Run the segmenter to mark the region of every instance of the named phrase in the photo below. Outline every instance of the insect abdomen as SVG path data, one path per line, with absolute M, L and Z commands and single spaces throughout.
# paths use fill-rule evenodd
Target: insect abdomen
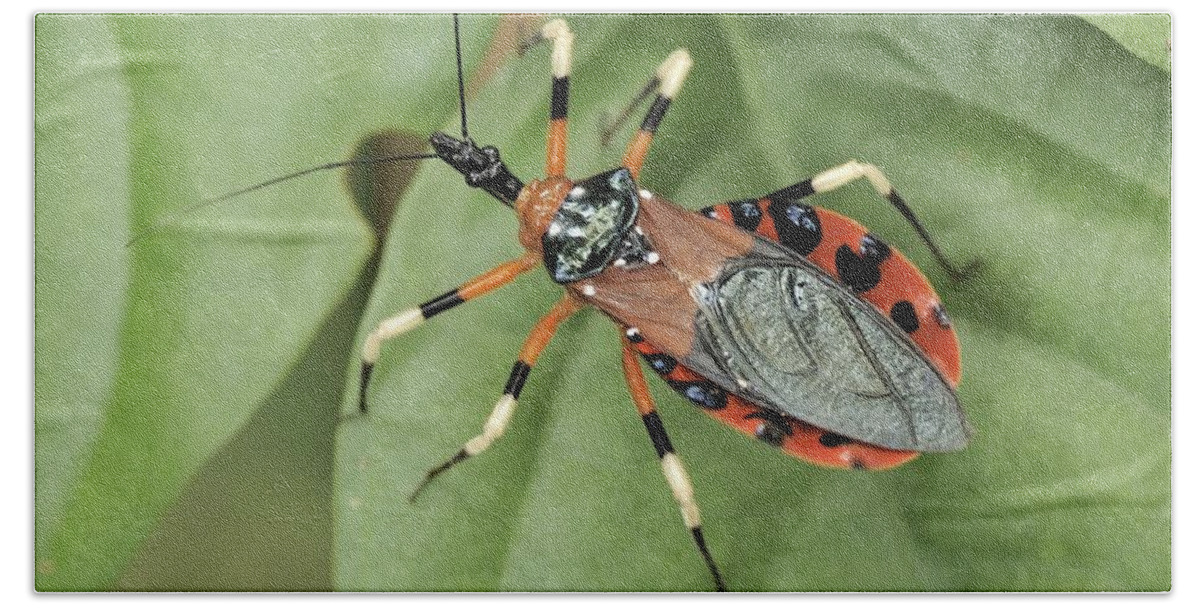
M 720 388 L 696 372 L 684 366 L 640 337 L 633 339 L 635 348 L 652 369 L 674 389 L 713 418 L 747 435 L 779 448 L 785 453 L 813 464 L 828 467 L 851 469 L 880 470 L 896 467 L 917 458 L 919 452 L 888 449 L 859 441 L 815 427 L 802 421 L 755 405 Z
M 701 210 L 702 215 L 745 229 L 794 250 L 844 284 L 904 330 L 951 386 L 957 387 L 961 374 L 959 342 L 940 299 L 921 271 L 898 251 L 888 246 L 853 219 L 829 210 L 800 203 L 759 199 L 720 204 Z

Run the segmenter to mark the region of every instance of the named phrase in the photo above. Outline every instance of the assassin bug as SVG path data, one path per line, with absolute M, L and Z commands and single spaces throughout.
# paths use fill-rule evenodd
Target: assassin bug
M 492 292 L 540 264 L 565 291 L 560 301 L 537 322 L 519 353 L 501 395 L 481 431 L 444 462 L 428 470 L 410 500 L 450 468 L 488 449 L 506 430 L 531 370 L 561 323 L 584 308 L 595 308 L 619 326 L 625 380 L 690 534 L 718 589 L 725 589 L 724 580 L 706 543 L 691 483 L 656 410 L 638 360 L 642 359 L 674 389 L 718 420 L 802 460 L 830 467 L 876 470 L 898 466 L 923 453 L 964 448 L 971 432 L 955 392 L 960 376 L 958 341 L 943 305 L 924 275 L 907 259 L 850 218 L 803 203 L 806 198 L 864 178 L 911 223 L 939 263 L 953 276 L 960 276 L 882 172 L 873 165 L 852 161 L 764 196 L 688 211 L 638 186 L 637 181 L 655 134 L 693 65 L 687 50 L 678 49 L 667 57 L 624 115 L 653 94 L 655 98 L 617 167 L 578 181 L 566 177 L 568 96 L 573 34 L 563 19 L 544 24 L 532 43 L 551 42 L 551 97 L 544 178 L 524 183 L 508 170 L 495 147 L 479 146 L 468 136 L 457 19 L 455 25 L 460 94 L 461 138 L 438 132 L 430 137 L 433 154 L 462 174 L 469 186 L 481 189 L 516 211 L 524 254 L 438 296 L 382 321 L 363 343 L 358 398 L 359 412 L 367 414 L 370 380 L 384 343 L 459 305 Z
M 215 202 L 319 170 L 353 165 L 441 158 L 467 181 L 516 211 L 524 254 L 443 294 L 382 321 L 363 343 L 357 409 L 366 415 L 371 375 L 384 343 L 465 302 L 494 291 L 541 264 L 566 293 L 536 324 L 520 352 L 501 395 L 482 429 L 447 460 L 429 470 L 409 500 L 453 466 L 488 449 L 505 431 L 529 374 L 560 323 L 585 307 L 595 308 L 619 326 L 625 380 L 689 532 L 718 589 L 726 585 L 706 542 L 691 482 L 661 420 L 638 361 L 639 356 L 675 390 L 715 419 L 807 462 L 830 467 L 876 470 L 899 466 L 923 452 L 951 451 L 965 447 L 970 431 L 955 392 L 960 376 L 958 341 L 945 310 L 929 282 L 912 263 L 852 219 L 805 203 L 804 199 L 864 178 L 900 212 L 949 274 L 961 277 L 881 171 L 872 165 L 852 161 L 766 195 L 688 211 L 638 186 L 637 180 L 657 130 L 693 65 L 689 53 L 681 49 L 669 54 L 617 123 L 653 94 L 655 98 L 617 167 L 576 182 L 566 177 L 567 105 L 573 33 L 562 19 L 547 23 L 531 43 L 550 41 L 552 76 L 545 178 L 524 183 L 506 168 L 494 146 L 478 146 L 468 135 L 458 18 L 454 21 L 462 138 L 439 132 L 430 137 L 432 153 L 352 160 L 314 167 L 202 203 Z

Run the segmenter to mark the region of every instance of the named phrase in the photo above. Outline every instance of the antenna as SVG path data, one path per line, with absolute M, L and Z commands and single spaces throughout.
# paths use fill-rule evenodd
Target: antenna
M 463 71 L 461 45 L 459 22 L 459 16 L 456 12 L 453 17 L 458 84 L 462 138 L 466 141 L 470 139 L 468 134 Z
M 229 200 L 263 188 L 320 171 L 352 166 L 439 158 L 451 162 L 435 152 L 406 155 L 397 155 L 375 158 L 360 158 L 323 164 L 269 180 L 213 198 L 205 199 L 197 203 L 169 212 L 153 222 L 151 226 L 138 233 L 125 244 L 130 247 L 164 228 L 180 217 L 205 207 Z M 459 16 L 456 12 L 453 18 L 462 139 L 465 151 L 478 153 L 469 155 L 470 167 L 476 170 L 487 168 L 491 169 L 488 183 L 495 187 L 488 192 L 510 205 L 521 187 L 520 181 L 512 177 L 498 160 L 498 156 L 493 152 L 494 159 L 486 155 L 474 158 L 482 153 L 470 139 L 468 134 L 464 74 L 463 70 Z M 493 192 L 496 187 L 500 188 L 500 196 Z
M 397 155 L 375 158 L 360 158 L 323 164 L 269 180 L 213 198 L 205 199 L 199 202 L 170 212 L 155 221 L 153 225 L 137 234 L 126 243 L 127 248 L 156 233 L 179 217 L 211 205 L 226 201 L 269 186 L 320 171 L 358 165 L 365 165 L 437 158 L 435 153 L 420 153 L 422 154 Z

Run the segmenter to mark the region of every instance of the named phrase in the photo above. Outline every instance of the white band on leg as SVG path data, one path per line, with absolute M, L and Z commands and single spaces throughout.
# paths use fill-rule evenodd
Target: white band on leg
M 573 34 L 563 19 L 556 19 L 545 24 L 542 29 L 542 37 L 553 41 L 553 48 L 551 54 L 552 75 L 556 78 L 569 77 L 573 42 Z
M 667 452 L 661 459 L 662 469 L 675 499 L 680 506 L 685 525 L 689 528 L 697 528 L 700 524 L 699 507 L 695 504 L 693 487 L 690 480 L 677 455 L 672 452 Z
M 812 178 L 813 191 L 818 193 L 830 191 L 857 179 L 866 177 L 881 196 L 887 197 L 892 192 L 892 187 L 882 172 L 873 165 L 852 160 L 844 164 L 825 171 Z
M 362 356 L 364 362 L 371 364 L 378 359 L 382 343 L 387 340 L 407 332 L 423 323 L 425 319 L 420 308 L 413 308 L 404 311 L 392 317 L 385 320 L 378 325 L 375 331 L 368 336 L 364 344 Z
M 662 95 L 671 100 L 677 95 L 693 64 L 692 60 L 687 50 L 681 48 L 672 52 L 656 71 L 656 75 L 661 83 L 659 89 Z
M 463 449 L 468 455 L 473 456 L 485 450 L 497 439 L 503 434 L 515 411 L 517 400 L 511 395 L 505 394 L 499 400 L 484 425 L 483 432 L 466 443 Z

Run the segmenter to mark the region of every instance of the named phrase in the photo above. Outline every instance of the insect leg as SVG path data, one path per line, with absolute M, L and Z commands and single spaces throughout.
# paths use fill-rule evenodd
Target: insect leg
M 528 253 L 519 258 L 502 264 L 462 285 L 416 307 L 405 310 L 381 322 L 367 338 L 363 346 L 360 376 L 359 409 L 364 415 L 367 411 L 366 394 L 374 364 L 378 359 L 383 342 L 407 332 L 435 315 L 446 311 L 464 302 L 486 294 L 507 284 L 523 273 L 540 263 L 540 256 Z
M 600 140 L 602 147 L 607 147 L 615 133 L 627 123 L 636 109 L 652 94 L 657 90 L 661 82 L 657 74 L 652 76 L 631 102 L 619 113 L 617 117 L 609 121 L 607 115 L 602 118 L 602 127 Z
M 955 279 L 965 278 L 971 269 L 959 269 L 954 266 L 935 243 L 923 224 L 895 189 L 880 169 L 874 165 L 853 160 L 827 170 L 811 178 L 770 194 L 766 197 L 773 200 L 797 200 L 809 194 L 827 192 L 862 178 L 866 178 L 878 193 L 895 207 L 915 230 L 929 249 L 940 266 Z
M 513 367 L 503 393 L 483 427 L 482 433 L 467 441 L 458 452 L 441 464 L 429 470 L 422 481 L 410 496 L 410 503 L 435 478 L 462 461 L 485 450 L 503 434 L 514 412 L 520 394 L 529 373 L 560 324 L 582 307 L 571 295 L 566 295 L 544 316 L 539 320 L 527 338 Z
M 692 537 L 712 576 L 719 591 L 726 591 L 722 575 L 709 551 L 702 532 L 699 509 L 695 501 L 693 487 L 680 459 L 675 452 L 656 409 L 633 346 L 627 338 L 622 336 L 623 350 L 622 364 L 629 391 L 659 457 L 663 472 L 674 497 L 680 507 L 684 523 L 691 533 Z
M 678 93 L 692 66 L 692 60 L 686 49 L 677 49 L 669 55 L 659 67 L 651 82 L 657 80 L 658 94 L 636 134 L 629 144 L 622 160 L 622 166 L 629 168 L 635 179 L 637 178 L 656 131 L 671 102 Z
M 564 177 L 566 170 L 567 144 L 567 112 L 570 68 L 574 36 L 564 20 L 556 19 L 545 24 L 534 38 L 523 45 L 523 50 L 545 40 L 553 41 L 551 56 L 552 81 L 547 148 L 546 175 L 552 177 Z

